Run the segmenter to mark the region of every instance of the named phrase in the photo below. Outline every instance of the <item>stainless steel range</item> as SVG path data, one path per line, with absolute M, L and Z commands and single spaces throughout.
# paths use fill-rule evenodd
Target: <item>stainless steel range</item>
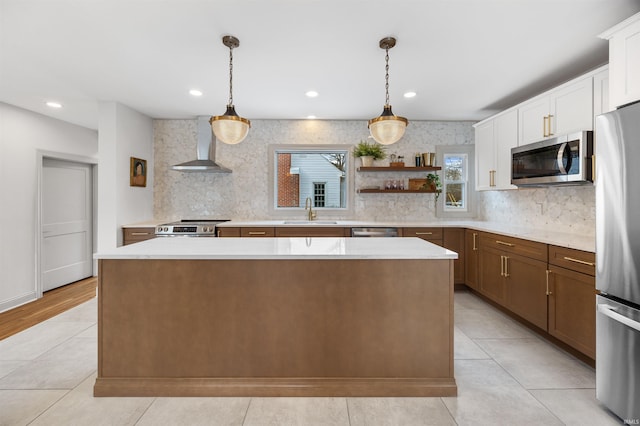
M 189 219 L 160 225 L 156 227 L 155 233 L 156 237 L 173 237 L 177 236 L 200 237 L 217 237 L 216 226 L 218 224 L 229 220 L 207 220 L 197 219 L 189 220 Z

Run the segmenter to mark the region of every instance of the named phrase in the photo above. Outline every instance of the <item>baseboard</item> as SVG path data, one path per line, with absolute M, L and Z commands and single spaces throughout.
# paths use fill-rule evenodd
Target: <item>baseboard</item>
M 4 301 L 0 301 L 0 313 L 10 310 L 30 302 L 37 300 L 37 295 L 35 291 L 33 291 L 23 295 L 12 298 Z

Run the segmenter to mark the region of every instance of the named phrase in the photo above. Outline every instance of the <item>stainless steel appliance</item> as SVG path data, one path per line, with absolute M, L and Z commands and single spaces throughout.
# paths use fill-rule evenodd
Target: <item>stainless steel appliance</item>
M 593 131 L 583 131 L 517 147 L 511 149 L 512 161 L 511 184 L 519 186 L 575 185 L 593 182 L 592 171 L 593 143 Z
M 596 333 L 596 397 L 627 424 L 640 424 L 640 194 L 640 128 L 640 102 L 602 115 L 596 118 L 596 286 L 601 293 L 597 298 Z
M 398 228 L 388 227 L 357 227 L 352 229 L 351 237 L 399 237 Z
M 217 224 L 228 221 L 226 220 L 213 220 L 191 219 L 181 220 L 181 221 L 164 224 L 157 226 L 155 232 L 156 237 L 173 237 L 177 236 L 198 237 L 217 237 L 216 226 Z

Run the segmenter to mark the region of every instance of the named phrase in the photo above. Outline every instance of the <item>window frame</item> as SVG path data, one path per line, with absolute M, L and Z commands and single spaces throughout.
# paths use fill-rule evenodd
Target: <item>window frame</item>
M 270 216 L 279 217 L 294 217 L 305 213 L 304 204 L 300 207 L 278 207 L 277 198 L 277 155 L 280 153 L 295 153 L 318 154 L 340 151 L 345 153 L 346 166 L 345 173 L 345 207 L 340 208 L 330 207 L 318 207 L 317 212 L 325 218 L 340 217 L 352 217 L 355 203 L 355 160 L 352 155 L 353 145 L 341 144 L 318 144 L 314 145 L 300 144 L 275 144 L 269 146 L 268 153 L 269 151 L 269 177 L 268 182 L 269 204 L 269 212 Z
M 447 218 L 471 218 L 476 216 L 476 211 L 477 207 L 475 185 L 475 145 L 467 144 L 462 144 L 458 145 L 439 145 L 435 147 L 436 153 L 436 164 L 442 165 L 441 178 L 443 183 L 442 192 L 435 206 L 436 213 L 436 217 Z M 466 181 L 462 181 L 466 186 L 466 203 L 467 209 L 461 210 L 450 208 L 446 208 L 446 184 L 444 174 L 444 159 L 445 155 L 466 155 L 467 170 L 465 170 L 466 177 Z M 457 183 L 450 180 L 448 183 Z

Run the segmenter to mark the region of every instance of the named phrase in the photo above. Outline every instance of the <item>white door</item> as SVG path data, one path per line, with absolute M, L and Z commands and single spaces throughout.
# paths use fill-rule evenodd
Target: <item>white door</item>
M 42 183 L 42 258 L 43 292 L 90 276 L 92 272 L 92 165 L 44 158 L 43 162 Z

